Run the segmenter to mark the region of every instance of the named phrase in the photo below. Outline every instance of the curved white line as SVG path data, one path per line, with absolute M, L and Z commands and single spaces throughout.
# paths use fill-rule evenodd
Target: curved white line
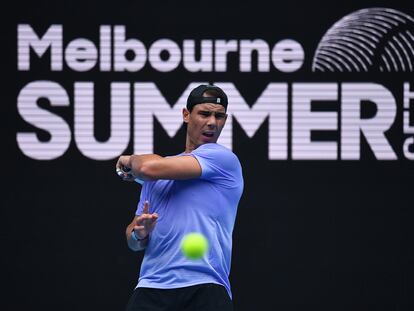
M 388 44 L 394 51 L 394 52 L 397 56 L 399 60 L 403 71 L 407 71 L 405 69 L 405 65 L 403 59 L 396 46 L 390 41 L 389 40 Z
M 318 45 L 314 55 L 314 69 L 322 69 L 327 68 L 332 71 L 335 69 L 329 64 L 333 63 L 339 70 L 343 67 L 349 71 L 352 65 L 359 71 L 361 65 L 367 70 L 366 62 L 372 66 L 375 53 L 378 44 L 390 30 L 395 30 L 395 27 L 410 22 L 414 22 L 414 18 L 402 12 L 393 9 L 381 8 L 369 8 L 356 11 L 344 17 L 335 23 L 324 35 Z M 405 34 L 401 33 L 394 35 L 384 48 L 385 53 L 381 54 L 381 58 L 387 68 L 380 64 L 379 70 L 398 71 L 400 67 L 406 72 L 408 66 L 411 72 L 414 66 L 414 59 L 410 55 L 414 55 L 414 37 L 408 29 Z M 398 67 L 398 60 L 401 65 Z M 318 57 L 324 58 L 319 60 Z M 318 61 L 322 61 L 319 65 Z
M 392 63 L 394 67 L 394 71 L 398 71 L 398 68 L 395 60 L 391 53 L 385 45 L 384 49 L 385 51 L 388 55 L 391 60 Z
M 374 51 L 376 47 L 371 47 L 371 50 L 370 48 L 365 46 L 359 41 L 355 39 L 349 37 L 345 35 L 336 35 L 335 37 L 331 36 L 330 40 L 326 42 L 323 43 L 324 45 L 332 43 L 336 43 L 345 41 L 350 43 L 354 49 L 360 53 L 362 55 L 366 55 L 371 54 L 369 55 L 374 55 Z M 368 53 L 364 53 L 364 50 L 368 51 L 366 52 Z
M 337 35 L 341 36 L 344 33 L 353 33 L 357 34 L 356 36 L 363 42 L 368 44 L 372 47 L 375 48 L 377 43 L 379 43 L 379 42 L 382 37 L 381 35 L 379 38 L 378 38 L 369 34 L 360 32 L 350 28 L 341 28 L 343 29 L 338 29 L 334 31 L 333 31 L 326 35 L 328 37 L 333 35 Z M 371 40 L 373 42 L 367 42 L 367 40 Z
M 318 65 L 319 64 L 314 64 L 312 70 L 314 72 L 317 70 L 324 72 L 325 72 L 324 68 Z
M 384 33 L 386 33 L 392 28 L 390 25 L 382 23 L 382 22 L 367 18 L 356 18 L 351 21 L 353 21 L 359 24 L 364 25 L 368 25 L 373 28 Z
M 401 23 L 406 24 L 407 22 L 407 20 L 403 18 L 402 18 L 396 14 L 391 13 L 383 11 L 379 12 L 377 12 L 378 15 L 392 19 L 396 20 L 398 22 L 396 23 Z
M 414 18 L 411 16 L 405 13 L 394 9 L 388 8 L 384 8 L 384 12 L 401 16 L 405 18 L 409 21 L 414 22 Z
M 361 36 L 365 36 L 369 39 L 374 41 L 375 42 L 380 42 L 378 41 L 382 38 L 382 34 L 378 31 L 377 30 L 370 27 L 363 27 L 360 25 L 356 23 L 350 23 L 346 25 L 345 24 L 344 30 L 347 29 L 355 31 L 355 32 L 360 34 Z M 368 33 L 369 31 L 369 35 Z
M 349 45 L 344 43 L 342 44 L 339 42 L 335 44 L 333 44 L 330 46 L 326 46 L 322 49 L 326 49 L 331 51 L 334 50 L 341 50 L 345 52 L 344 54 L 347 53 L 346 57 L 347 56 L 352 64 L 355 68 L 359 68 L 358 64 L 352 60 L 355 59 L 360 60 L 360 64 L 362 61 L 350 48 Z M 368 64 L 371 65 L 371 64 L 372 63 Z M 364 69 L 366 69 L 365 66 Z
M 369 53 L 372 55 L 373 55 L 373 54 L 372 50 L 367 47 L 365 43 L 367 42 L 365 40 L 364 42 L 361 38 L 361 36 L 358 36 L 358 41 L 355 42 L 355 44 L 357 44 L 363 48 Z M 350 28 L 351 33 L 360 33 L 357 30 L 351 29 Z M 377 45 L 373 44 L 375 45 L 371 45 L 372 48 L 375 49 Z
M 329 42 L 322 43 L 321 41 L 318 46 L 315 52 L 314 58 L 315 60 L 318 56 L 318 55 L 322 49 L 330 49 L 330 45 L 333 45 Z M 345 46 L 344 50 L 348 52 L 349 50 L 349 46 L 348 46 L 344 43 L 339 42 L 335 41 L 333 41 L 339 43 L 340 46 L 341 44 Z M 355 58 L 359 58 L 357 56 L 352 53 L 351 53 Z M 358 68 L 358 65 L 355 64 L 355 68 Z
M 369 25 L 374 28 L 378 30 L 383 30 L 384 32 L 385 33 L 392 29 L 392 26 L 388 24 L 381 21 L 370 18 L 365 19 L 367 20 L 361 20 L 362 23 L 365 24 Z
M 389 66 L 388 62 L 384 56 L 385 55 L 381 55 L 381 57 L 387 68 L 388 72 L 391 72 L 390 66 Z
M 414 37 L 408 29 L 406 32 L 413 41 L 414 41 Z
M 319 59 L 316 61 L 322 65 L 326 65 L 324 66 L 328 68 L 328 70 L 330 70 L 331 72 L 335 72 L 334 71 L 333 67 L 332 67 L 323 60 Z
M 356 42 L 352 38 L 348 38 L 348 36 L 344 35 L 340 36 L 338 36 L 338 40 L 334 40 L 334 42 L 338 44 L 342 43 L 342 41 L 345 41 L 349 43 L 345 43 L 343 44 L 349 48 L 351 48 L 357 52 L 365 58 L 368 62 L 369 65 L 370 63 L 370 58 L 366 55 L 356 46 L 355 47 Z M 358 59 L 363 65 L 364 67 L 365 63 L 361 60 L 361 58 L 355 55 L 356 59 Z
M 407 38 L 405 37 L 403 33 L 398 34 L 400 35 L 403 40 L 406 44 L 408 48 L 411 52 L 414 58 L 414 48 L 413 50 L 414 44 L 414 40 L 411 41 L 413 41 L 412 44 L 409 43 Z
M 352 31 L 345 33 L 341 33 L 337 35 L 342 38 L 343 37 L 345 36 L 353 38 L 353 43 L 357 44 L 358 45 L 362 48 L 366 50 L 372 55 L 375 54 L 371 51 L 374 50 L 377 48 L 377 44 L 372 44 L 371 42 L 367 42 L 367 40 L 361 36 L 353 33 L 353 30 L 350 30 Z M 367 48 L 367 43 L 370 46 L 368 47 Z
M 390 26 L 391 29 L 394 25 L 395 27 L 399 25 L 399 23 L 395 21 L 378 14 L 375 14 L 375 13 L 371 15 L 370 14 L 366 16 L 368 18 L 372 20 L 372 19 L 381 21 L 381 22 L 386 24 Z
M 402 41 L 401 43 L 399 36 L 401 35 L 400 32 L 397 36 L 393 36 L 392 38 L 396 43 L 402 51 L 405 57 L 404 59 L 407 61 L 409 69 L 409 71 L 412 71 L 412 67 L 411 58 L 408 53 L 403 43 Z
M 351 29 L 356 29 L 362 34 L 366 34 L 367 38 L 368 36 L 367 32 L 368 33 L 369 31 L 369 38 L 372 39 L 377 42 L 382 38 L 382 34 L 374 28 L 370 27 L 362 27 L 361 25 L 357 24 L 351 24 L 347 27 Z
M 322 71 L 325 72 L 328 66 L 326 66 L 323 64 L 324 63 L 319 61 L 318 63 L 315 63 L 315 67 L 320 68 L 318 69 Z M 328 67 L 328 72 L 329 70 L 329 69 Z M 330 71 L 334 71 L 332 70 L 330 70 Z
M 342 58 L 338 57 L 343 55 L 334 52 L 325 50 L 321 50 L 320 53 L 320 54 L 328 56 L 336 60 L 340 63 L 350 72 L 352 72 L 352 70 L 349 66 Z
M 319 59 L 325 62 L 330 64 L 335 67 L 340 71 L 343 72 L 343 68 L 337 63 L 334 61 L 336 60 L 334 60 L 329 57 L 323 55 L 319 55 Z
M 327 45 L 322 49 L 327 49 L 331 52 L 335 52 L 334 51 L 341 55 L 349 61 L 354 67 L 358 67 L 358 66 L 349 55 L 345 54 L 347 53 L 351 53 L 352 55 L 350 56 L 356 57 L 354 53 L 348 49 L 344 47 L 339 44 L 329 44 L 331 45 Z M 345 51 L 342 53 L 338 52 L 337 50 Z
M 388 31 L 388 29 L 383 29 L 379 27 L 378 26 L 378 25 L 372 23 L 368 21 L 368 22 L 365 21 L 360 24 L 364 26 L 364 27 L 368 27 L 382 33 L 383 35 L 387 33 Z
M 386 18 L 390 23 L 395 25 L 395 26 L 399 25 L 394 23 L 396 23 L 392 18 L 394 18 L 398 21 L 402 21 L 401 20 L 400 18 L 395 16 L 397 14 L 390 13 L 392 12 L 387 12 L 383 9 L 380 8 L 376 9 L 369 10 L 364 14 L 359 14 L 359 16 L 363 15 L 363 17 L 368 18 L 376 18 L 378 17 L 383 20 Z
M 365 23 L 367 21 L 371 21 L 371 19 L 367 18 L 364 14 L 360 14 L 358 15 L 352 15 L 354 16 L 349 15 L 343 18 L 336 23 L 335 24 L 334 26 L 337 27 L 342 27 L 342 25 L 349 23 L 349 22 L 361 24 L 361 23 Z

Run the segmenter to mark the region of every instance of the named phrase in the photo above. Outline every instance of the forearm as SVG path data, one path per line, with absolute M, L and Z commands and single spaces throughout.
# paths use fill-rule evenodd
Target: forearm
M 144 181 L 149 180 L 167 179 L 170 180 L 181 180 L 197 178 L 201 175 L 201 167 L 197 159 L 191 156 L 177 156 L 165 157 L 165 158 L 155 154 L 148 154 L 144 155 L 132 155 L 128 157 L 127 166 L 131 169 L 133 177 Z
M 152 162 L 157 160 L 162 159 L 162 157 L 158 155 L 154 154 L 145 154 L 143 155 L 131 155 L 128 166 L 129 167 L 131 168 L 133 175 L 137 177 L 142 180 L 149 180 L 153 179 L 148 173 L 148 167 L 151 163 Z
M 142 240 L 137 239 L 135 234 L 133 232 L 133 227 L 135 226 L 130 224 L 126 229 L 126 234 L 127 244 L 130 249 L 134 251 L 140 251 L 145 249 L 148 244 L 149 239 L 148 237 Z

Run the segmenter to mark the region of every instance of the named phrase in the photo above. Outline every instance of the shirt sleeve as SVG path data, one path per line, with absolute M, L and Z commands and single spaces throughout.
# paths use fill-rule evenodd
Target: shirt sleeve
M 240 162 L 235 154 L 226 148 L 217 144 L 211 143 L 202 145 L 195 150 L 191 152 L 191 155 L 197 159 L 201 167 L 202 172 L 200 178 L 203 179 L 218 182 L 227 187 L 234 187 L 241 181 L 242 177 Z

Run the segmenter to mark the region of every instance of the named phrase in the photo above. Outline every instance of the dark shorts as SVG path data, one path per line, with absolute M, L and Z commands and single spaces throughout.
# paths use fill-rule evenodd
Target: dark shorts
M 126 311 L 209 311 L 232 311 L 233 307 L 232 302 L 226 290 L 223 286 L 216 284 L 201 284 L 187 287 L 172 289 L 162 289 L 138 287 L 134 291 L 130 299 L 126 308 Z

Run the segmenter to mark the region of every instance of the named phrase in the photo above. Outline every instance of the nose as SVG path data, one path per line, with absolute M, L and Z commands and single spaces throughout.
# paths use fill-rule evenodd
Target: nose
M 214 114 L 213 114 L 208 118 L 207 122 L 207 126 L 212 129 L 213 127 L 214 129 L 217 125 L 217 120 Z

